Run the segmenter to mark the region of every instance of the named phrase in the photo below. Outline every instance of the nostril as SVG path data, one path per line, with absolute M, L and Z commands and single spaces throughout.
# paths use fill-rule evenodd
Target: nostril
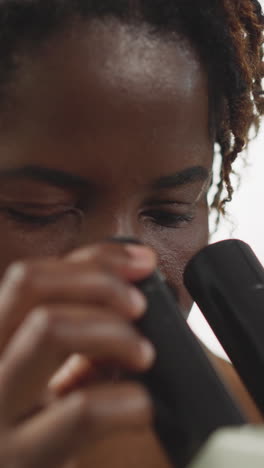
M 128 243 L 140 245 L 140 244 L 143 245 L 143 243 L 137 239 L 132 237 L 129 237 L 117 236 L 115 237 L 111 237 L 106 239 L 107 242 L 125 243 Z

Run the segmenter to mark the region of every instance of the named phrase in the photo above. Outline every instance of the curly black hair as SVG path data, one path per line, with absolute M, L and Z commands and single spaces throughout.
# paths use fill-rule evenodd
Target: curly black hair
M 155 35 L 177 37 L 181 36 L 190 42 L 198 54 L 208 74 L 215 143 L 219 143 L 221 156 L 221 169 L 220 180 L 212 205 L 220 213 L 225 211 L 225 204 L 232 199 L 233 189 L 230 179 L 233 164 L 237 157 L 248 144 L 250 129 L 254 125 L 258 128 L 261 117 L 264 113 L 264 95 L 262 78 L 264 78 L 263 45 L 264 18 L 261 6 L 258 0 L 0 0 L 0 83 L 2 91 L 0 95 L 0 107 L 6 97 L 4 85 L 10 83 L 15 67 L 14 58 L 17 54 L 37 48 L 41 42 L 73 20 L 106 19 L 111 17 L 130 24 L 147 24 L 151 33 Z M 227 196 L 222 195 L 227 189 Z

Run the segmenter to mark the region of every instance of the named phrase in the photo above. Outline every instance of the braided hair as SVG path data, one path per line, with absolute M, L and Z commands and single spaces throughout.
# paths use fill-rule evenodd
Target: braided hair
M 181 36 L 189 41 L 195 49 L 207 71 L 209 81 L 211 119 L 214 127 L 214 141 L 219 144 L 221 157 L 220 181 L 212 205 L 220 213 L 225 211 L 225 204 L 232 199 L 233 189 L 230 178 L 233 164 L 237 157 L 248 144 L 250 130 L 253 125 L 258 129 L 261 117 L 264 113 L 264 98 L 263 81 L 264 75 L 263 44 L 264 17 L 258 0 L 0 0 L 0 107 L 6 98 L 5 86 L 11 81 L 15 66 L 14 58 L 19 52 L 35 49 L 44 40 L 74 19 L 84 20 L 95 19 L 117 18 L 121 21 L 134 24 L 147 24 L 152 34 L 174 38 Z M 227 196 L 222 195 L 226 189 Z

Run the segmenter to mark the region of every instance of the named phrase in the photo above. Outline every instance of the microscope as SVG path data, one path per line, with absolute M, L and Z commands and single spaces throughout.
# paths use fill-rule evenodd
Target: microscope
M 155 416 L 154 424 L 155 430 L 173 466 L 177 468 L 242 468 L 246 467 L 257 468 L 264 465 L 264 428 L 250 426 L 246 418 L 213 368 L 199 342 L 184 319 L 174 294 L 170 289 L 161 273 L 157 271 L 148 278 L 136 284 L 146 297 L 148 305 L 146 314 L 137 323 L 137 327 L 154 345 L 157 355 L 156 360 L 152 368 L 144 374 L 131 376 L 146 386 L 153 400 Z M 186 268 L 184 275 L 185 286 L 201 310 L 225 349 L 230 359 L 261 412 L 264 410 L 264 269 L 248 245 L 238 240 L 227 240 L 208 246 L 192 258 Z M 118 239 L 114 242 L 138 242 L 133 239 Z

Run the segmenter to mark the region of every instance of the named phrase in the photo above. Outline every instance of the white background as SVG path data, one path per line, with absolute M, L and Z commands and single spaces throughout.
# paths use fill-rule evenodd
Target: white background
M 241 164 L 236 165 L 242 173 L 242 179 L 240 188 L 235 193 L 232 201 L 228 206 L 228 210 L 236 227 L 231 234 L 232 226 L 226 222 L 221 222 L 217 232 L 212 238 L 212 242 L 232 237 L 241 239 L 250 244 L 261 262 L 264 266 L 264 166 L 264 124 L 257 139 L 251 143 L 248 158 L 250 162 L 250 166 L 241 168 Z M 201 339 L 216 353 L 224 357 L 222 350 L 203 317 L 196 307 L 195 307 L 190 317 L 189 322 L 190 326 Z
M 253 249 L 264 266 L 264 165 L 264 122 L 257 139 L 251 142 L 247 157 L 250 166 L 241 168 L 241 162 L 234 167 L 242 174 L 241 186 L 234 195 L 233 200 L 228 206 L 228 210 L 235 225 L 235 228 L 231 235 L 231 228 L 230 223 L 222 222 L 216 234 L 212 238 L 212 242 L 232 237 L 241 239 L 250 244 Z M 223 350 L 197 307 L 194 307 L 189 320 L 189 324 L 194 331 L 210 349 L 220 356 L 225 357 Z M 263 7 L 264 7 L 264 0 L 260 0 Z

